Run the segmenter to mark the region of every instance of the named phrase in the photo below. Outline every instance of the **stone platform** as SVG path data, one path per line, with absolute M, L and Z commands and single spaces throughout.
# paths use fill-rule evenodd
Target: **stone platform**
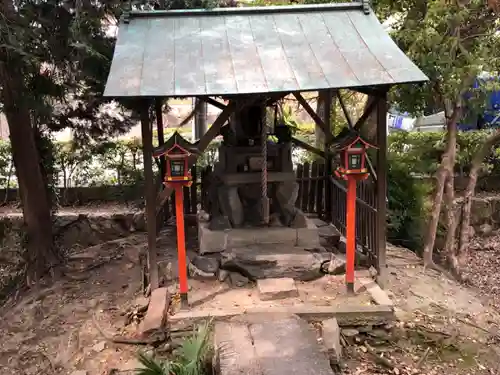
M 224 252 L 227 249 L 242 248 L 250 246 L 270 245 L 279 244 L 285 246 L 311 249 L 320 247 L 320 239 L 318 229 L 314 222 L 310 219 L 306 218 L 306 226 L 302 228 L 278 227 L 246 228 L 231 229 L 226 231 L 218 231 L 209 229 L 209 222 L 198 220 L 198 228 L 199 250 L 200 254 Z
M 214 344 L 218 365 L 215 372 L 219 375 L 232 375 L 237 374 L 260 375 L 270 374 L 277 375 L 333 375 L 328 358 L 318 344 L 316 334 L 306 322 L 295 316 L 274 316 L 265 314 L 257 319 L 248 321 L 216 323 L 214 331 Z

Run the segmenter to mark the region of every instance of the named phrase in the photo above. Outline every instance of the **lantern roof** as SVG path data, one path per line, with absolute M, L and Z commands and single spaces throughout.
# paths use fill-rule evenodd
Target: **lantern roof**
M 358 143 L 362 144 L 365 148 L 372 148 L 379 149 L 377 147 L 364 140 L 361 136 L 358 131 L 350 129 L 345 129 L 340 132 L 338 136 L 334 138 L 330 147 L 332 151 L 341 151 L 346 149 Z
M 184 154 L 188 156 L 192 154 L 197 154 L 198 152 L 197 147 L 183 137 L 176 131 L 164 144 L 157 147 L 153 150 L 153 156 L 158 157 L 162 156 L 166 154 Z

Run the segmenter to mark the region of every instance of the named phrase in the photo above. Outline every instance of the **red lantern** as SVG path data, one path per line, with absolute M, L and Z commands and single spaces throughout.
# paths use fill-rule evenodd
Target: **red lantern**
M 335 143 L 332 147 L 332 151 L 338 152 L 339 158 L 339 166 L 335 172 L 335 176 L 345 179 L 349 176 L 356 177 L 356 179 L 366 179 L 368 176 L 368 170 L 366 167 L 366 150 L 372 148 L 377 148 L 361 138 L 357 132 L 352 131 L 337 138 Z
M 191 156 L 191 153 L 179 145 L 175 144 L 165 153 L 166 165 L 166 174 L 164 179 L 166 184 L 177 183 L 181 183 L 185 186 L 190 186 L 192 183 L 192 179 L 189 168 L 188 161 L 189 156 Z
M 346 285 L 348 293 L 354 293 L 354 288 L 355 257 L 356 235 L 356 187 L 357 181 L 367 179 L 369 174 L 365 164 L 367 160 L 366 151 L 367 149 L 376 147 L 363 140 L 356 131 L 349 130 L 344 130 L 334 141 L 331 148 L 331 152 L 337 152 L 338 161 L 339 167 L 334 171 L 335 177 L 347 180 L 346 209 Z
M 158 158 L 164 156 L 166 165 L 164 180 L 165 184 L 174 189 L 175 193 L 176 217 L 177 240 L 178 246 L 179 287 L 181 302 L 181 307 L 187 307 L 188 299 L 188 282 L 186 258 L 185 235 L 183 187 L 192 185 L 192 177 L 189 170 L 190 164 L 190 156 L 197 152 L 195 147 L 176 132 L 165 144 L 160 146 L 154 150 L 153 156 Z
M 192 182 L 192 177 L 190 171 L 189 158 L 196 152 L 193 145 L 183 138 L 177 131 L 165 144 L 155 149 L 153 153 L 153 156 L 158 158 L 164 155 L 165 161 L 165 173 L 164 180 L 165 184 L 174 187 L 178 185 L 187 186 L 191 186 Z

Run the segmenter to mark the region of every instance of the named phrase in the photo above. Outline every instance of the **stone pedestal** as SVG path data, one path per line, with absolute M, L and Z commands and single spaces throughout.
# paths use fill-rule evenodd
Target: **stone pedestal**
M 261 245 L 264 246 L 276 244 L 283 246 L 307 248 L 316 248 L 320 247 L 320 240 L 318 230 L 316 226 L 310 219 L 306 218 L 306 227 L 302 228 L 279 227 L 241 228 L 231 229 L 224 231 L 211 230 L 208 222 L 202 221 L 198 221 L 198 237 L 200 248 L 199 250 L 200 254 L 219 252 L 236 248 Z

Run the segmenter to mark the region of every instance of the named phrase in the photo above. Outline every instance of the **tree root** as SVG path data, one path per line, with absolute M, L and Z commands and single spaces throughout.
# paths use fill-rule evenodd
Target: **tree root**
M 372 348 L 366 341 L 364 345 L 366 348 L 368 353 L 373 357 L 375 362 L 380 365 L 390 370 L 394 370 L 395 366 L 391 361 L 377 354 L 373 348 Z
M 431 349 L 432 348 L 428 347 L 422 356 L 419 360 L 416 365 L 417 370 L 418 369 L 422 366 L 429 354 Z

